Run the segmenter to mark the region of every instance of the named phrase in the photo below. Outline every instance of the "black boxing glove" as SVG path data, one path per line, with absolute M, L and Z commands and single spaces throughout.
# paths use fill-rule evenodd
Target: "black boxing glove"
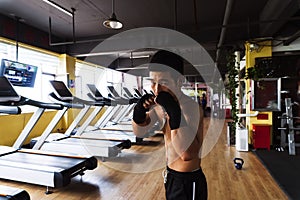
M 150 110 L 146 108 L 143 105 L 146 101 L 151 99 L 155 96 L 151 94 L 149 94 L 148 93 L 144 95 L 139 99 L 134 108 L 133 115 L 133 121 L 138 124 L 145 122 L 146 118 L 146 112 L 147 112 Z
M 174 98 L 170 93 L 166 92 L 163 91 L 158 94 L 156 98 L 156 102 L 162 106 L 165 110 L 169 116 L 169 123 L 171 130 L 177 129 L 180 127 L 181 119 L 181 109 L 179 105 L 179 102 L 176 100 Z

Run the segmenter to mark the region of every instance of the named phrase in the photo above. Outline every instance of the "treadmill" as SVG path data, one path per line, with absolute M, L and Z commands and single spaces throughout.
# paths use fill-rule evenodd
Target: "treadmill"
M 105 112 L 97 122 L 94 126 L 87 126 L 91 123 L 92 119 L 88 121 L 88 120 L 85 122 L 89 124 L 87 124 L 80 129 L 77 134 L 81 134 L 84 131 L 90 131 L 100 129 L 106 129 L 105 127 L 118 124 L 125 124 L 130 125 L 130 127 L 128 131 L 132 130 L 131 123 L 131 117 L 125 119 L 132 111 L 135 105 L 139 98 L 131 96 L 126 96 L 126 98 L 124 98 L 120 97 L 116 91 L 112 86 L 108 86 L 108 90 L 110 91 L 109 96 L 111 96 L 112 101 L 118 105 L 111 105 L 107 107 Z M 89 84 L 88 83 L 88 87 L 90 91 L 90 93 L 88 93 L 88 96 L 95 101 L 99 99 L 103 98 L 101 94 L 95 85 Z M 129 91 L 126 87 L 122 88 L 128 92 L 130 92 Z M 121 130 L 126 131 L 126 129 L 118 129 Z
M 115 124 L 120 124 L 124 123 L 132 125 L 131 124 L 131 118 L 125 122 L 125 117 L 129 115 L 132 111 L 135 105 L 138 100 L 139 99 L 134 97 L 130 94 L 128 97 L 127 93 L 130 93 L 128 89 L 129 88 L 123 87 L 123 89 L 125 92 L 124 96 L 125 96 L 127 100 L 129 100 L 128 104 L 126 105 L 122 105 L 122 109 L 119 110 L 116 114 L 111 121 L 113 122 L 113 126 Z M 113 86 L 107 86 L 108 90 L 113 94 L 113 98 L 118 99 L 125 99 L 119 95 Z M 123 128 L 122 130 L 124 130 Z
M 121 110 L 121 105 L 129 105 L 130 107 L 136 103 L 138 99 L 137 97 L 131 97 L 127 99 L 121 98 L 117 93 L 115 89 L 111 86 L 107 87 L 112 93 L 110 96 L 112 97 L 112 101 L 114 101 L 119 105 L 115 106 L 109 106 L 106 111 L 97 122 L 94 126 L 88 126 L 92 120 L 88 121 L 76 132 L 75 136 L 87 138 L 95 138 L 107 140 L 129 140 L 133 143 L 137 144 L 142 143 L 143 139 L 135 136 L 131 129 L 130 131 L 119 129 L 121 128 L 109 129 L 110 128 L 105 129 L 105 125 L 109 123 L 114 116 L 118 116 L 118 111 Z M 89 97 L 96 101 L 102 98 L 101 94 L 95 85 L 89 85 L 90 93 Z M 129 112 L 130 109 L 124 106 L 123 111 Z M 123 118 L 119 117 L 119 120 Z
M 29 196 L 28 192 L 22 189 L 0 185 L 0 200 L 10 200 L 8 199 L 15 200 L 30 200 L 30 196 Z M 19 114 L 21 113 L 21 109 L 19 107 L 15 106 L 0 106 L 0 113 L 11 114 Z
M 110 121 L 113 123 L 109 124 L 107 124 L 101 129 L 110 130 L 120 130 L 132 132 L 132 125 L 131 121 L 132 117 L 131 115 L 133 111 L 135 105 L 139 98 L 140 97 L 135 97 L 132 95 L 127 87 L 123 87 L 124 95 L 126 98 L 131 100 L 131 102 L 127 105 L 123 106 L 123 108 L 117 111 L 117 112 Z M 123 98 L 117 92 L 113 86 L 108 86 L 108 90 L 111 91 L 114 97 L 114 98 L 118 99 Z
M 48 151 L 57 152 L 72 153 L 80 155 L 91 155 L 99 157 L 103 160 L 106 158 L 118 156 L 121 152 L 121 150 L 130 148 L 131 144 L 130 140 L 114 141 L 105 140 L 97 138 L 80 137 L 76 135 L 69 134 L 71 132 L 70 127 L 72 129 L 78 125 L 81 120 L 77 119 L 73 121 L 76 125 L 71 124 L 67 131 L 68 134 L 55 134 L 54 138 L 47 140 L 56 124 L 64 115 L 58 113 L 52 120 L 41 136 L 33 146 L 33 149 L 39 149 Z M 60 104 L 64 105 L 64 109 L 67 109 L 78 103 L 84 105 L 88 110 L 91 106 L 95 106 L 96 110 L 102 109 L 104 105 L 111 104 L 111 102 L 99 101 L 87 101 L 73 96 L 71 92 L 64 82 L 60 81 L 50 81 L 50 82 L 54 89 L 54 93 L 50 94 L 52 100 Z M 80 112 L 77 116 L 84 116 Z
M 132 107 L 133 108 L 134 107 L 133 103 L 134 103 L 138 100 L 135 98 L 130 98 L 124 99 L 126 98 L 121 98 L 116 91 L 113 86 L 108 86 L 107 88 L 109 92 L 109 97 L 115 104 L 111 105 L 107 107 L 105 112 L 101 117 L 96 123 L 94 126 L 87 126 L 83 128 L 82 127 L 78 134 L 82 134 L 81 133 L 80 131 L 90 131 L 94 130 L 101 129 L 107 126 L 118 124 L 119 122 L 122 118 L 128 112 L 128 108 Z M 96 87 L 95 85 L 87 84 L 88 88 L 91 92 L 87 95 L 91 98 L 96 101 L 102 96 L 99 91 Z
M 129 98 L 129 105 L 126 107 L 121 108 L 117 110 L 110 110 L 110 112 L 114 112 L 115 113 L 102 117 L 107 119 L 100 119 L 99 121 L 103 120 L 101 121 L 103 122 L 98 122 L 97 121 L 96 126 L 98 126 L 98 129 L 110 131 L 121 131 L 126 134 L 126 136 L 136 137 L 133 132 L 132 123 L 131 121 L 134 107 L 135 105 L 142 95 L 141 94 L 136 88 L 135 91 L 136 95 L 134 95 L 130 92 L 128 88 L 124 87 L 123 86 L 124 93 L 125 91 L 124 95 L 128 100 Z M 148 134 L 144 137 L 149 137 L 161 132 L 160 129 L 162 128 L 159 123 L 160 122 L 156 122 L 151 129 L 148 130 Z M 113 86 L 108 86 L 108 90 L 111 92 L 111 96 L 116 99 L 125 99 L 119 95 Z M 135 138 L 137 139 L 136 143 L 142 142 L 143 138 Z M 91 129 L 91 128 L 86 131 L 88 132 L 93 129 Z M 146 89 L 144 92 L 147 93 Z M 106 123 L 109 121 L 111 123 Z M 95 128 L 93 130 L 97 131 Z
M 18 95 L 11 84 L 5 76 L 0 77 L 0 105 L 5 106 L 12 106 L 10 105 L 19 106 L 28 105 L 38 107 L 24 128 L 22 132 L 12 147 L 6 146 L 0 146 L 0 178 L 10 180 L 45 186 L 47 187 L 46 194 L 50 194 L 49 187 L 56 188 L 65 186 L 70 183 L 72 178 L 78 175 L 83 175 L 86 170 L 94 170 L 97 166 L 97 159 L 91 156 L 87 157 L 83 156 L 64 154 L 21 148 L 25 139 L 27 138 L 31 130 L 46 109 L 62 110 L 62 105 L 51 103 L 38 102 Z

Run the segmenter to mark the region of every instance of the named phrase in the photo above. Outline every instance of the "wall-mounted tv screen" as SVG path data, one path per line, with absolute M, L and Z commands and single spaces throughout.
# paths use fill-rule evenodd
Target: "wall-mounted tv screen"
M 14 61 L 9 60 L 5 59 L 2 59 L 0 71 L 0 76 L 4 76 L 15 86 L 30 87 L 34 87 L 34 85 L 38 68 L 38 67 L 31 65 Z
M 281 79 L 279 78 L 265 78 L 257 81 L 252 80 L 251 82 L 251 86 L 252 100 L 251 98 L 252 104 L 252 110 L 259 111 L 280 111 L 281 109 Z

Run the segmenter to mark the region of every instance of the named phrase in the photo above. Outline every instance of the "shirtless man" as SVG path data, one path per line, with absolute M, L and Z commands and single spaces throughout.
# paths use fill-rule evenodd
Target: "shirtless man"
M 144 94 L 136 105 L 134 109 L 132 124 L 134 133 L 138 137 L 143 137 L 152 126 L 158 121 L 162 124 L 164 124 L 162 130 L 164 134 L 167 166 L 165 173 L 165 181 L 166 199 L 170 200 L 199 199 L 207 199 L 207 185 L 205 176 L 202 171 L 201 166 L 201 158 L 200 151 L 203 139 L 203 112 L 201 107 L 193 100 L 181 91 L 183 77 L 179 74 L 183 72 L 183 59 L 179 56 L 168 51 L 160 50 L 152 57 L 149 68 L 150 74 L 151 87 L 154 94 Z

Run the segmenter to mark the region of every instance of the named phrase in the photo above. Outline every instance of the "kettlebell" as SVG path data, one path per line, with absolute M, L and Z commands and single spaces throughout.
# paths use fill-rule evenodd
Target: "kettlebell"
M 235 168 L 239 170 L 241 170 L 244 163 L 244 160 L 241 158 L 234 158 L 233 162 L 234 161 Z

